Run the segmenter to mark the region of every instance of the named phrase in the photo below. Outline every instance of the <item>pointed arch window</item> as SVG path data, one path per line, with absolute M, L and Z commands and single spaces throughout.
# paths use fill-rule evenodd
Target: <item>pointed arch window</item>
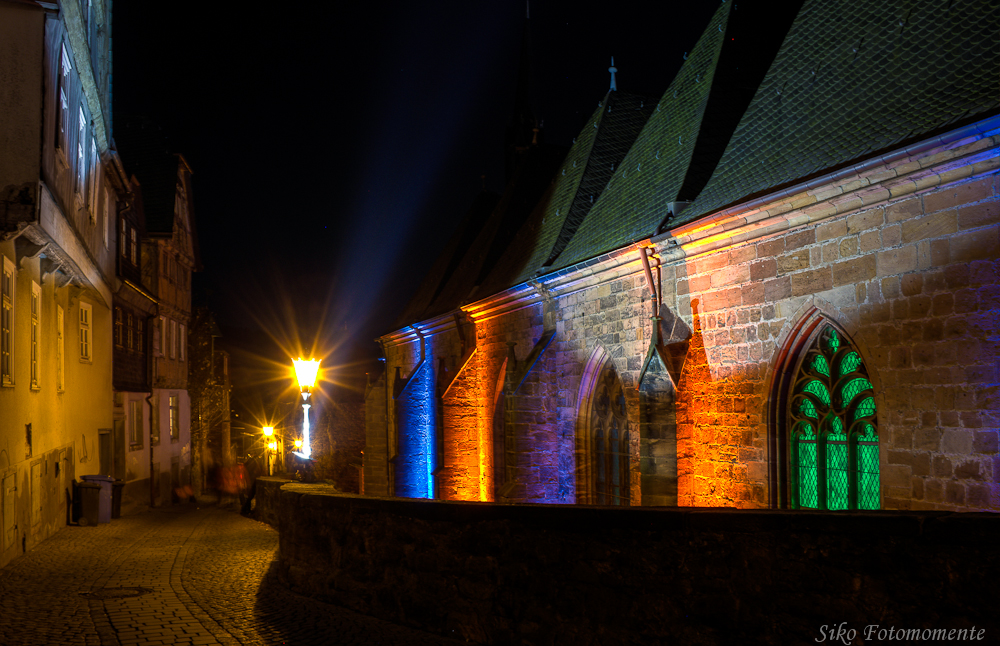
M 595 504 L 630 506 L 629 431 L 623 385 L 610 361 L 601 372 L 593 399 L 593 406 L 590 418 L 592 427 L 592 451 L 594 482 L 594 500 Z
M 860 354 L 847 337 L 832 326 L 824 323 L 819 326 L 819 332 L 803 354 L 793 377 L 787 411 L 790 507 L 835 510 L 879 509 L 879 452 L 874 389 Z

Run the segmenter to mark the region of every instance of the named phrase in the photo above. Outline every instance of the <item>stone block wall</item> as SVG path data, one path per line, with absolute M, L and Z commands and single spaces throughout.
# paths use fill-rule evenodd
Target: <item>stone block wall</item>
M 1000 460 L 996 451 L 1000 413 L 1000 206 L 997 175 L 992 171 L 897 200 L 884 200 L 831 219 L 688 262 L 678 268 L 676 309 L 691 320 L 694 333 L 678 394 L 678 441 L 681 505 L 763 506 L 766 502 L 769 422 L 764 405 L 770 394 L 775 359 L 791 329 L 809 308 L 817 308 L 845 329 L 860 350 L 875 386 L 880 435 L 882 508 L 998 510 L 1000 506 Z
M 471 642 L 492 644 L 815 643 L 824 628 L 845 623 L 848 629 L 969 629 L 984 630 L 982 642 L 995 641 L 1000 625 L 993 606 L 1000 556 L 995 544 L 1000 515 L 935 512 L 872 512 L 861 514 L 743 510 L 628 509 L 586 506 L 505 505 L 388 499 L 333 494 L 319 485 L 284 484 L 278 503 L 280 522 L 279 577 L 294 591 L 395 622 Z
M 490 440 L 481 434 L 485 429 L 481 427 L 483 389 L 477 377 L 478 367 L 478 353 L 474 353 L 464 366 L 459 366 L 457 374 L 453 375 L 446 392 L 442 394 L 442 426 L 446 430 L 443 445 L 443 460 L 444 470 L 441 476 L 440 497 L 445 500 L 487 500 L 483 471 L 481 446 L 485 446 Z
M 363 461 L 363 487 L 361 493 L 379 496 L 388 496 L 388 434 L 390 430 L 387 425 L 387 394 L 386 387 L 387 375 L 385 371 L 370 385 L 365 394 L 365 445 Z
M 662 304 L 660 337 L 680 360 L 666 370 L 641 371 L 652 337 L 653 301 L 639 261 L 640 247 L 614 251 L 584 265 L 465 306 L 475 326 L 475 355 L 442 405 L 438 431 L 443 440 L 445 463 L 441 497 L 467 499 L 478 485 L 480 500 L 493 500 L 498 446 L 510 447 L 513 485 L 505 499 L 520 502 L 590 502 L 586 438 L 593 374 L 610 363 L 623 384 L 630 435 L 631 503 L 758 508 L 780 504 L 776 382 L 797 329 L 806 319 L 824 318 L 845 332 L 861 354 L 875 390 L 879 439 L 880 504 L 883 509 L 1000 510 L 1000 178 L 1000 136 L 976 135 L 875 162 L 790 191 L 699 220 L 643 244 L 653 253 L 654 277 Z M 458 369 L 467 348 L 456 329 L 425 321 L 425 351 L 440 386 L 442 374 Z M 387 344 L 388 365 L 407 375 L 420 358 L 418 339 L 402 330 L 397 345 Z M 495 441 L 495 407 L 499 390 L 506 392 L 503 428 L 508 442 Z M 553 339 L 525 376 L 532 349 L 554 328 Z

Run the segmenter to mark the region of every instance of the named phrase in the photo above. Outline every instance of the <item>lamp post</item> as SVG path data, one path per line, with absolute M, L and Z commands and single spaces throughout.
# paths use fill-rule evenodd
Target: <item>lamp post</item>
M 276 447 L 276 442 L 271 442 L 267 444 L 266 463 L 267 476 L 273 475 L 272 470 L 272 452 Z M 274 434 L 274 426 L 265 426 L 261 428 L 265 437 L 270 439 Z
M 300 358 L 293 361 L 296 378 L 302 395 L 303 418 L 302 435 L 302 447 L 295 453 L 306 460 L 311 458 L 309 411 L 310 406 L 309 401 L 311 391 L 315 384 L 318 372 L 320 361 L 315 359 L 305 360 Z

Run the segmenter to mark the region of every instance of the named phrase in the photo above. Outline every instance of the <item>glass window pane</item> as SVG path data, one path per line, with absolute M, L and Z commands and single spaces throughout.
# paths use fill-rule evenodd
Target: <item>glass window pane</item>
M 848 508 L 849 489 L 848 470 L 848 453 L 845 435 L 832 435 L 827 439 L 826 454 L 827 509 L 834 510 L 843 510 Z
M 810 434 L 798 437 L 795 442 L 795 458 L 797 462 L 797 478 L 798 502 L 799 506 L 805 508 L 818 508 L 818 475 L 816 466 L 817 458 L 817 448 L 814 435 Z
M 841 359 L 837 377 L 846 375 L 856 371 L 862 364 L 860 356 L 857 352 L 850 352 Z

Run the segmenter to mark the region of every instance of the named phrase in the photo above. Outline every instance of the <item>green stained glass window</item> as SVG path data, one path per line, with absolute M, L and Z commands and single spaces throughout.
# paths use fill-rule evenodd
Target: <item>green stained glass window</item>
M 849 488 L 848 473 L 848 451 L 846 434 L 832 433 L 826 437 L 826 481 L 827 489 L 826 493 L 827 509 L 834 510 L 848 509 Z
M 856 371 L 862 364 L 860 356 L 857 352 L 850 352 L 844 356 L 841 360 L 838 371 L 838 376 L 844 376 Z
M 857 378 L 849 381 L 841 387 L 842 400 L 845 404 L 854 400 L 858 395 L 864 391 L 872 391 L 872 384 L 867 379 L 861 378 Z
M 874 391 L 860 353 L 852 347 L 851 341 L 830 326 L 824 326 L 809 349 L 794 380 L 789 410 L 790 422 L 794 430 L 791 434 L 791 467 L 792 505 L 796 507 L 835 510 L 860 509 L 877 509 L 879 505 L 879 454 Z
M 857 469 L 858 477 L 858 509 L 879 509 L 879 475 L 878 440 L 874 427 L 868 424 L 863 435 L 859 435 L 857 445 L 858 465 Z M 872 404 L 872 411 L 874 414 L 874 404 Z
M 825 405 L 829 406 L 830 402 L 830 393 L 827 387 L 822 382 L 815 380 L 808 382 L 802 389 L 802 392 L 806 392 L 811 394 L 818 398 Z
M 798 506 L 806 508 L 818 508 L 818 482 L 816 437 L 810 425 L 806 424 L 802 427 L 803 431 L 794 439 L 794 447 L 796 472 L 796 481 L 798 497 Z
M 818 354 L 813 357 L 812 364 L 814 370 L 823 375 L 829 377 L 830 375 L 829 366 L 825 357 L 819 354 Z

